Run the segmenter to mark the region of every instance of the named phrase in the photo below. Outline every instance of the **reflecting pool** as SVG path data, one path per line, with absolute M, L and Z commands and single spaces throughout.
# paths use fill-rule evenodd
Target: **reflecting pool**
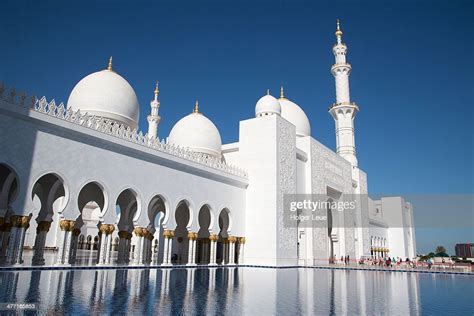
M 130 269 L 27 271 L 0 273 L 0 303 L 35 303 L 38 314 L 53 314 L 62 312 L 87 315 L 116 314 L 162 314 L 183 315 L 210 314 L 281 315 L 316 314 L 440 314 L 474 314 L 474 277 L 467 275 L 428 274 L 370 271 L 312 269 L 280 269 L 237 267 L 222 268 L 182 269 Z

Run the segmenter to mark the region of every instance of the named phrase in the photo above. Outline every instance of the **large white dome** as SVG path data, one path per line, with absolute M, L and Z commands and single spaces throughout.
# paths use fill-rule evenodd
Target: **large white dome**
M 256 104 L 255 111 L 256 117 L 271 114 L 275 114 L 280 115 L 281 113 L 281 106 L 278 100 L 274 97 L 269 94 L 266 95 L 260 98 Z
M 305 113 L 298 105 L 284 97 L 277 99 L 281 105 L 281 116 L 293 124 L 296 128 L 296 135 L 302 137 L 311 135 L 311 128 L 309 120 Z
M 193 151 L 210 155 L 221 158 L 221 150 L 222 144 L 220 134 L 217 128 L 212 121 L 200 113 L 193 112 L 178 121 L 173 127 L 169 135 L 168 142 L 177 145 L 181 147 L 188 148 Z
M 137 97 L 131 85 L 121 76 L 111 70 L 104 70 L 88 75 L 76 84 L 71 93 L 68 100 L 67 106 L 73 110 L 80 110 L 81 112 L 113 120 L 131 127 L 132 129 L 138 127 L 139 113 L 139 105 Z

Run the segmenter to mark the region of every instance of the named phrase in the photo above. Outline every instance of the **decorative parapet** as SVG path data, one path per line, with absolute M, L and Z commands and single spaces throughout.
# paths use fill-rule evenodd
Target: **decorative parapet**
M 28 96 L 24 93 L 17 94 L 15 88 L 7 89 L 1 81 L 0 83 L 0 100 L 25 108 L 39 112 L 55 118 L 63 120 L 109 135 L 167 154 L 184 159 L 234 175 L 245 178 L 248 178 L 247 172 L 240 168 L 226 163 L 215 157 L 191 151 L 187 148 L 180 147 L 155 138 L 149 138 L 148 135 L 131 128 L 103 118 L 95 116 L 91 116 L 86 113 L 82 113 L 78 110 L 74 111 L 67 107 L 61 102 L 58 106 L 53 98 L 49 103 L 44 96 L 40 99 L 34 96 Z

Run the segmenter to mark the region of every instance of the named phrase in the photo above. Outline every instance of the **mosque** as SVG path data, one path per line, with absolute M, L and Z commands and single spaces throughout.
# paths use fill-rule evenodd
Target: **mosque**
M 111 58 L 107 69 L 92 73 L 79 81 L 72 90 L 66 105 L 24 94 L 0 85 L 0 257 L 2 265 L 23 265 L 25 249 L 33 253 L 32 265 L 44 265 L 46 252 L 54 251 L 56 265 L 75 265 L 79 258 L 89 257 L 91 264 L 104 265 L 192 265 L 245 264 L 275 266 L 308 265 L 337 262 L 340 258 L 385 257 L 414 258 L 416 253 L 412 205 L 401 197 L 388 197 L 373 201 L 368 195 L 367 174 L 357 166 L 354 122 L 360 107 L 349 98 L 349 77 L 352 67 L 346 60 L 347 46 L 342 40 L 342 33 L 338 21 L 334 49 L 335 63 L 331 68 L 336 88 L 336 100 L 328 110 L 335 123 L 337 147 L 334 152 L 312 137 L 310 120 L 302 108 L 285 96 L 283 86 L 278 99 L 268 93 L 258 100 L 255 107 L 255 117 L 240 121 L 238 142 L 223 144 L 218 129 L 210 119 L 200 112 L 196 102 L 194 112 L 177 121 L 167 138 L 158 136 L 160 102 L 158 84 L 151 102 L 147 133 L 137 130 L 140 106 L 133 88 L 121 75 L 114 71 Z M 297 201 L 325 201 L 310 221 L 302 221 L 305 211 Z M 340 209 L 339 205 L 351 205 L 346 209 Z

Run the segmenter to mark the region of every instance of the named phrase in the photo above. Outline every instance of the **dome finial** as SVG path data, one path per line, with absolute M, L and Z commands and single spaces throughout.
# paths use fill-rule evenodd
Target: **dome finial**
M 199 107 L 198 100 L 196 100 L 195 107 L 193 113 L 199 113 Z
M 112 56 L 110 56 L 107 70 L 112 71 Z
M 281 85 L 280 90 L 280 98 L 285 98 L 284 93 L 284 89 L 283 85 Z
M 266 95 L 270 95 L 270 90 L 268 89 L 267 88 Z
M 341 20 L 337 19 L 337 29 L 335 33 L 336 37 L 340 38 L 342 35 L 343 34 L 340 28 L 340 21 Z

